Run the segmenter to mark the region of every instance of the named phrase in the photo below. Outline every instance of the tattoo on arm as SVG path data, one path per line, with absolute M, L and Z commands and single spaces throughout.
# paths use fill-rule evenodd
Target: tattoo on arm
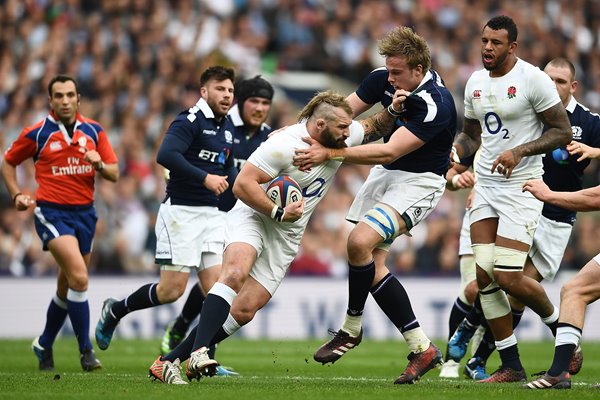
M 393 132 L 395 117 L 392 117 L 385 109 L 365 119 L 359 121 L 365 130 L 364 135 L 363 144 L 375 141 Z
M 561 102 L 543 112 L 538 114 L 547 128 L 543 135 L 532 141 L 516 147 L 514 151 L 518 152 L 521 156 L 529 156 L 539 154 L 543 154 L 554 149 L 568 144 L 572 139 L 572 133 L 569 120 L 566 112 Z
M 459 145 L 462 149 L 462 153 L 459 157 L 464 158 L 470 156 L 475 153 L 480 146 L 481 142 L 481 132 L 482 134 L 481 126 L 478 120 L 468 119 L 465 118 L 463 125 L 463 131 L 458 134 L 454 142 L 454 144 L 458 147 Z

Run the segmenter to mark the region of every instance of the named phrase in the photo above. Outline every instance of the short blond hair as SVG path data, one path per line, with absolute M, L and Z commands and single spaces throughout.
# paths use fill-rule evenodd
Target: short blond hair
M 319 118 L 323 118 L 329 121 L 337 118 L 332 108 L 340 108 L 346 112 L 350 116 L 354 115 L 352 109 L 344 96 L 333 91 L 324 91 L 316 94 L 306 105 L 301 111 L 298 116 L 298 120 L 301 121 L 308 119 L 314 115 Z
M 427 72 L 431 67 L 431 57 L 429 48 L 425 39 L 417 34 L 409 27 L 400 26 L 394 29 L 378 42 L 378 50 L 381 55 L 385 57 L 401 57 L 405 58 L 408 66 L 413 69 L 420 65 L 423 67 L 423 73 Z

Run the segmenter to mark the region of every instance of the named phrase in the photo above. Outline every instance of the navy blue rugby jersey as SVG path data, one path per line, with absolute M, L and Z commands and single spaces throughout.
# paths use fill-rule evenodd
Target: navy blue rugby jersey
M 239 171 L 249 157 L 263 142 L 267 140 L 268 136 L 272 131 L 272 127 L 264 123 L 255 134 L 249 137 L 248 130 L 244 125 L 238 105 L 234 105 L 231 109 L 228 114 L 232 121 L 235 127 L 234 131 L 233 158 L 234 167 Z M 220 195 L 218 206 L 221 211 L 228 211 L 235 205 L 236 199 L 232 192 L 233 182 L 230 182 L 230 186 L 227 191 Z
M 404 156 L 389 164 L 383 165 L 386 169 L 413 172 L 431 172 L 441 175 L 445 175 L 449 162 L 449 157 L 457 126 L 457 115 L 454 100 L 451 94 L 444 84 L 440 76 L 435 71 L 431 70 L 425 74 L 424 79 L 406 100 L 404 104 L 404 111 L 396 121 L 396 127 L 404 126 L 425 143 L 422 147 Z M 392 103 L 392 99 L 395 89 L 387 80 L 388 72 L 386 68 L 378 68 L 370 73 L 361 83 L 356 93 L 361 100 L 371 105 L 379 102 L 385 107 Z M 389 136 L 384 138 L 384 142 L 389 141 Z
M 591 163 L 589 158 L 578 163 L 579 155 L 570 156 L 565 147 L 561 147 L 547 153 L 543 160 L 544 169 L 543 180 L 553 191 L 566 191 L 570 192 L 582 190 L 582 180 L 584 169 Z M 566 108 L 571 125 L 573 140 L 596 148 L 600 147 L 600 115 L 594 113 L 579 103 L 573 97 Z M 542 215 L 555 221 L 573 224 L 577 213 L 554 205 L 544 204 Z
M 235 128 L 230 118 L 226 117 L 219 121 L 215 119 L 215 115 L 204 99 L 200 99 L 195 106 L 180 113 L 169 127 L 159 149 L 157 158 L 158 162 L 170 171 L 170 176 L 166 190 L 172 204 L 194 206 L 208 206 L 217 207 L 219 197 L 203 185 L 206 174 L 225 176 L 233 167 L 233 160 L 231 156 L 233 144 L 233 133 Z

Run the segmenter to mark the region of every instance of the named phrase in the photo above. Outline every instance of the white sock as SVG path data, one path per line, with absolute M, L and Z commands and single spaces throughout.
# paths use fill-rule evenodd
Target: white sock
M 342 330 L 350 335 L 350 336 L 355 337 L 359 336 L 361 327 L 362 316 L 351 316 L 347 314 L 346 315 L 344 322 L 341 329 Z
M 431 343 L 421 327 L 415 328 L 404 332 L 403 336 L 406 341 L 410 351 L 413 353 L 420 353 L 428 349 Z
M 552 314 L 549 316 L 545 318 L 541 318 L 542 322 L 547 325 L 551 324 L 557 321 L 559 317 L 559 308 L 555 306 L 554 305 L 554 310 Z

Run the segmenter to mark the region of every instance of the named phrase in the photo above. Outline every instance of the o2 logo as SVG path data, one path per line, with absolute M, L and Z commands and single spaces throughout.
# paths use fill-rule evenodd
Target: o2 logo
M 326 181 L 322 178 L 318 178 L 312 182 L 306 187 L 304 188 L 302 193 L 304 198 L 317 197 L 322 197 L 324 193 Z
M 508 129 L 504 128 L 501 119 L 498 114 L 493 112 L 489 112 L 485 115 L 484 122 L 487 130 L 490 134 L 495 135 L 501 132 L 502 136 L 502 139 L 508 139 L 510 138 Z

